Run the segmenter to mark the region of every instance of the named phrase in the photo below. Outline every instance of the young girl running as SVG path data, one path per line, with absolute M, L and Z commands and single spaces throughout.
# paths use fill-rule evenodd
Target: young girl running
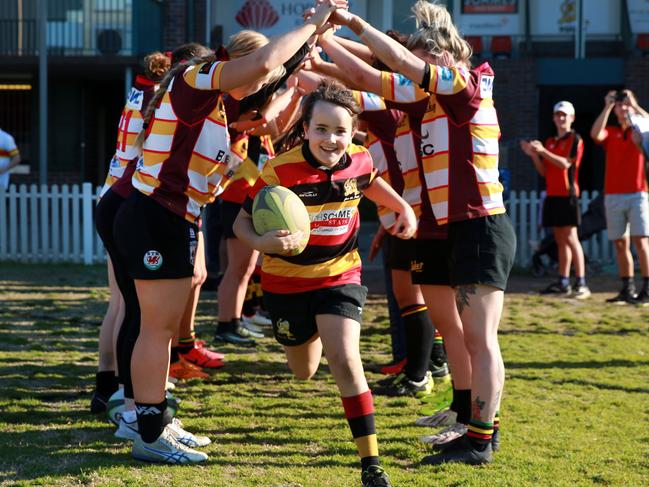
M 502 200 L 502 186 L 498 181 L 498 138 L 500 133 L 492 96 L 494 75 L 488 63 L 469 71 L 464 64 L 470 56 L 470 47 L 459 35 L 445 7 L 419 0 L 414 8 L 421 11 L 421 27 L 411 41 L 423 40 L 424 54 L 433 58 L 427 62 L 353 14 L 338 9 L 331 21 L 349 26 L 370 48 L 377 57 L 431 94 L 431 102 L 439 113 L 426 128 L 432 128 L 431 156 L 422 166 L 429 205 L 438 224 L 448 224 L 449 261 L 447 269 L 462 323 L 465 343 L 471 359 L 471 415 L 467 433 L 449 444 L 441 454 L 424 458 L 424 463 L 437 464 L 447 462 L 478 464 L 492 462 L 492 438 L 504 382 L 504 368 L 498 342 L 497 332 L 503 306 L 504 291 L 513 262 L 515 246 L 515 235 Z M 469 53 L 459 59 L 453 56 L 457 51 Z
M 266 254 L 262 267 L 262 285 L 265 301 L 272 320 L 276 339 L 284 345 L 289 366 L 297 378 L 307 379 L 313 376 L 319 365 L 324 348 L 330 369 L 338 386 L 347 418 L 361 458 L 362 482 L 364 486 L 389 486 L 388 477 L 380 466 L 374 422 L 373 400 L 364 375 L 359 348 L 361 315 L 367 291 L 360 283 L 361 263 L 357 248 L 357 237 L 359 226 L 358 203 L 363 195 L 399 214 L 394 227 L 397 237 L 408 238 L 414 234 L 416 223 L 414 212 L 382 179 L 376 178 L 371 158 L 366 149 L 351 143 L 355 130 L 356 116 L 360 111 L 351 91 L 338 84 L 331 83 L 323 85 L 304 99 L 302 117 L 288 137 L 289 146 L 299 143 L 295 147 L 267 162 L 244 204 L 235 224 L 235 232 L 242 241 Z M 302 237 L 301 232 L 290 234 L 286 231 L 269 232 L 259 237 L 253 229 L 251 213 L 254 196 L 266 185 L 282 185 L 295 191 L 306 206 L 311 218 L 311 235 L 306 249 L 298 256 L 288 256 L 291 250 L 297 248 Z
M 223 92 L 229 92 L 234 98 L 243 98 L 281 75 L 284 63 L 325 23 L 337 4 L 332 0 L 327 0 L 320 3 L 311 19 L 301 26 L 245 56 L 225 62 L 218 62 L 214 56 L 200 58 L 172 68 L 161 84 L 145 115 L 146 135 L 143 147 L 143 159 L 132 179 L 135 189 L 119 210 L 115 223 L 115 236 L 120 254 L 126 259 L 130 275 L 134 279 L 141 311 L 141 331 L 134 348 L 131 369 L 140 435 L 134 440 L 132 456 L 142 460 L 177 464 L 206 461 L 208 455 L 180 444 L 163 422 L 163 415 L 166 408 L 165 385 L 169 359 L 169 346 L 185 308 L 190 294 L 197 245 L 198 223 L 201 208 L 220 192 L 228 166 L 229 142 L 226 117 L 222 99 Z

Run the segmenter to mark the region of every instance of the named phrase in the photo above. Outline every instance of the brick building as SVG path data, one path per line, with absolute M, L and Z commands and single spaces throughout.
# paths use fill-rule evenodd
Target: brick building
M 562 8 L 575 4 L 575 0 L 514 0 L 486 3 L 502 5 L 504 15 L 515 16 L 521 27 L 518 33 L 502 36 L 484 34 L 482 23 L 473 21 L 494 17 L 466 14 L 486 2 L 447 0 L 448 7 L 477 51 L 476 62 L 489 61 L 496 71 L 495 96 L 503 134 L 501 166 L 510 170 L 512 189 L 535 189 L 543 186 L 530 161 L 517 147 L 521 138 L 544 138 L 552 133 L 551 108 L 556 101 L 566 99 L 574 102 L 577 112 L 576 129 L 584 137 L 586 148 L 580 180 L 583 189 L 601 189 L 603 177 L 603 153 L 588 138 L 589 127 L 602 108 L 604 95 L 610 89 L 629 88 L 635 91 L 641 104 L 649 108 L 649 60 L 642 51 L 641 35 L 633 32 L 626 8 L 629 1 L 611 0 L 606 3 L 609 12 L 587 14 L 609 16 L 605 19 L 591 18 L 592 31 L 596 31 L 597 21 L 605 24 L 602 32 L 586 37 L 584 59 L 574 59 L 574 33 L 561 31 L 556 35 L 543 34 L 544 25 L 529 27 L 531 15 L 545 15 L 551 3 Z M 147 43 L 139 36 L 118 53 L 99 52 L 96 46 L 83 56 L 63 52 L 50 58 L 50 119 L 61 120 L 50 128 L 50 181 L 101 181 L 115 140 L 116 123 L 126 86 L 137 72 L 142 54 L 154 49 L 169 50 L 187 41 L 207 42 L 213 47 L 242 27 L 235 15 L 249 4 L 267 4 L 281 14 L 298 16 L 312 1 L 278 0 L 145 0 L 116 0 L 133 9 L 133 32 L 147 31 Z M 28 94 L 0 90 L 3 110 L 0 114 L 0 125 L 12 133 L 12 124 L 23 133 L 23 153 L 32 170 L 29 176 L 13 177 L 14 182 L 37 180 L 36 122 L 37 89 Z M 409 10 L 413 0 L 353 0 L 351 7 L 381 29 L 394 27 L 407 33 L 414 27 Z M 37 87 L 37 59 L 33 52 L 28 56 L 7 50 L 0 37 L 0 60 L 5 68 L 0 76 L 0 85 L 26 78 Z M 82 9 L 101 0 L 56 0 L 63 9 Z M 147 12 L 135 12 L 135 5 L 145 5 Z M 11 21 L 0 13 L 0 21 Z M 603 1 L 593 0 L 587 5 Z

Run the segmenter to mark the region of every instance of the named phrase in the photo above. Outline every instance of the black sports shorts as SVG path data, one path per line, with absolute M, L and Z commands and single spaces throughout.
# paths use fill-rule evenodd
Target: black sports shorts
M 415 240 L 413 239 L 404 240 L 390 234 L 388 237 L 388 255 L 387 264 L 389 269 L 409 271 L 411 266 L 411 262 L 414 258 L 415 250 Z
M 346 284 L 299 293 L 287 294 L 272 293 L 264 290 L 263 297 L 265 306 L 270 314 L 273 325 L 273 329 L 276 340 L 283 345 L 294 346 L 304 344 L 317 333 L 316 316 L 326 314 L 338 315 L 349 318 L 361 323 L 363 307 L 367 296 L 367 287 L 356 284 Z
M 450 286 L 449 265 L 449 244 L 447 239 L 415 239 L 415 249 L 414 256 L 410 268 L 412 283 L 420 285 L 437 285 Z
M 492 286 L 504 291 L 514 261 L 516 248 L 516 239 L 513 227 L 509 218 L 506 214 L 499 214 L 450 223 L 448 237 L 450 253 L 450 283 L 453 287 L 462 285 L 479 284 Z
M 222 238 L 237 238 L 232 228 L 242 206 L 241 204 L 228 201 L 222 200 L 220 206 L 220 221 L 222 228 Z
M 558 196 L 549 196 L 545 198 L 543 206 L 543 216 L 542 221 L 544 227 L 552 227 L 579 226 L 581 222 L 581 212 L 577 196 L 568 196 L 564 197 Z
M 127 264 L 130 276 L 134 279 L 174 279 L 192 277 L 194 272 L 194 264 L 198 241 L 198 226 L 168 210 L 151 198 L 146 196 L 138 191 L 134 191 L 122 205 L 116 216 L 114 224 L 114 234 L 117 247 Z

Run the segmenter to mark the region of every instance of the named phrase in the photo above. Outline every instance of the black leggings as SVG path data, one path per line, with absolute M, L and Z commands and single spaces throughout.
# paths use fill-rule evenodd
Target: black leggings
M 117 250 L 114 238 L 113 227 L 115 216 L 125 199 L 109 189 L 100 200 L 96 208 L 95 217 L 96 229 L 112 262 L 115 278 L 125 303 L 125 313 L 116 344 L 116 353 L 119 382 L 124 385 L 124 397 L 132 399 L 134 397 L 130 366 L 132 353 L 140 330 L 140 309 L 134 282 L 129 276 L 126 263 Z

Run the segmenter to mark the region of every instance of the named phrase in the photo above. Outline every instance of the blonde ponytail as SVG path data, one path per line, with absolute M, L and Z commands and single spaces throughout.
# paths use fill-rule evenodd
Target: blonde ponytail
M 410 36 L 407 44 L 408 50 L 422 49 L 434 57 L 441 57 L 445 52 L 451 54 L 455 62 L 464 64 L 469 68 L 472 49 L 469 43 L 462 38 L 453 22 L 450 14 L 444 6 L 424 0 L 419 0 L 413 5 L 412 10 L 416 23 L 417 31 Z

